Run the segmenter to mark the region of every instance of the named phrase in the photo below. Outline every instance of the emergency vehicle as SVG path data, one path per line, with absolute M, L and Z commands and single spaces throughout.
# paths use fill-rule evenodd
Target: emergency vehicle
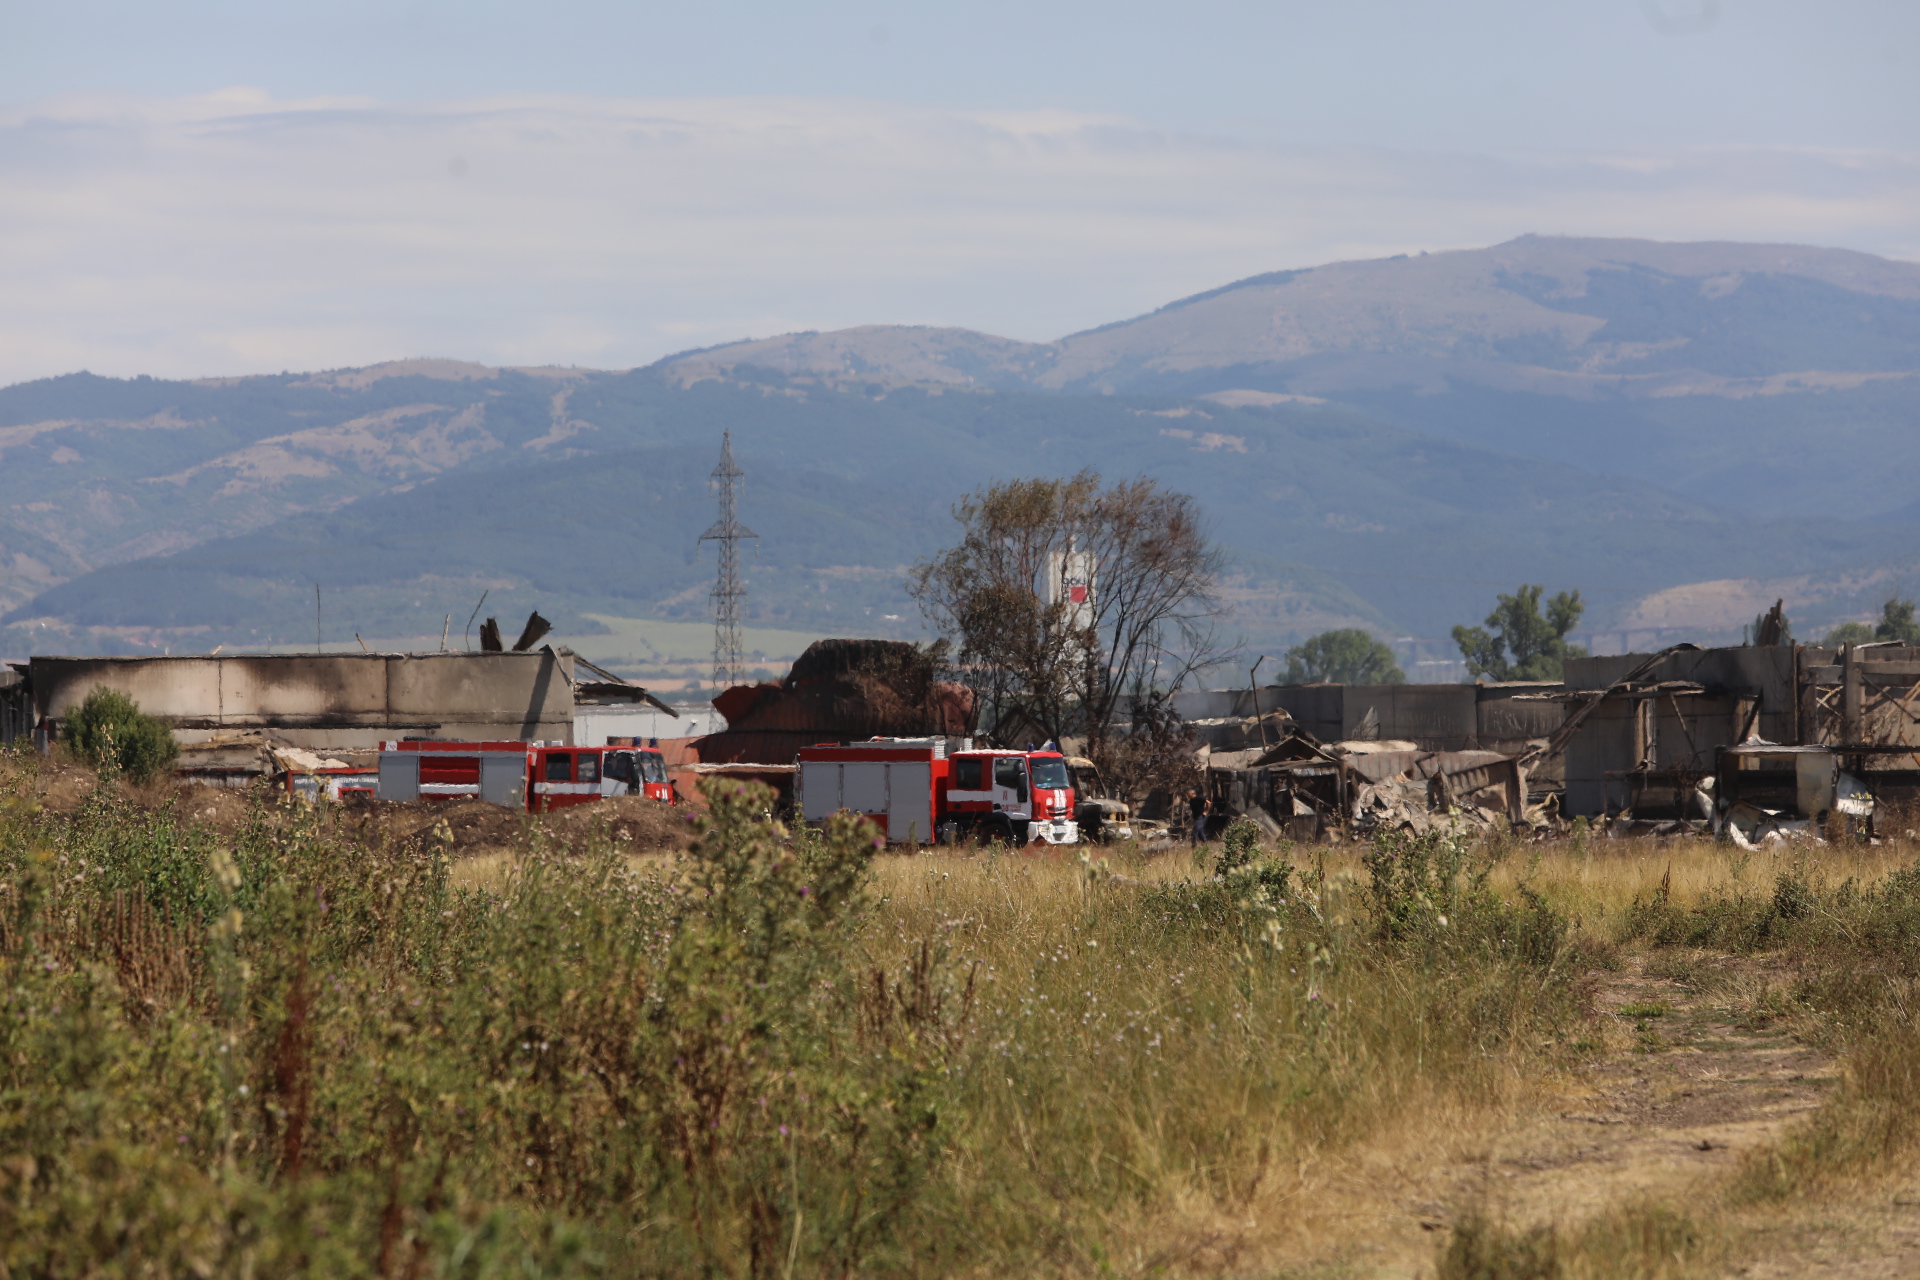
M 546 742 L 503 741 L 487 742 L 391 741 L 382 743 L 378 793 L 381 799 L 407 801 L 474 796 L 505 807 L 541 812 L 591 802 L 610 795 L 642 794 L 666 804 L 674 798 L 661 753 L 656 747 L 568 747 Z
M 335 802 L 377 797 L 378 772 L 348 767 L 327 768 L 323 767 L 307 772 L 289 771 L 285 776 L 285 786 L 288 793 L 313 802 L 322 797 Z
M 1055 751 L 1034 752 L 964 748 L 949 755 L 944 738 L 879 739 L 847 744 L 821 744 L 799 751 L 798 802 L 804 821 L 819 822 L 843 809 L 870 818 L 892 843 L 994 838 L 1019 847 L 1034 839 L 1051 844 L 1078 843 L 1074 788 L 1063 756 Z

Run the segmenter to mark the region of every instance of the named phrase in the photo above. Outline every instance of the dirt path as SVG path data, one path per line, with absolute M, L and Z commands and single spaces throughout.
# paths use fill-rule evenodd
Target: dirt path
M 1419 1271 L 1430 1275 L 1432 1248 L 1461 1214 L 1476 1212 L 1516 1226 L 1574 1225 L 1614 1205 L 1649 1198 L 1684 1210 L 1698 1187 L 1733 1169 L 1744 1153 L 1773 1144 L 1792 1123 L 1819 1105 L 1838 1078 L 1833 1058 L 1797 1042 L 1779 1025 L 1746 1013 L 1768 986 L 1782 984 L 1787 975 L 1755 962 L 1722 958 L 1696 961 L 1684 982 L 1649 970 L 1645 957 L 1630 957 L 1619 972 L 1605 975 L 1595 1001 L 1603 1017 L 1604 1044 L 1596 1060 L 1572 1081 L 1557 1106 L 1485 1141 L 1464 1160 L 1437 1170 L 1401 1207 L 1424 1232 Z M 1781 1239 L 1782 1257 L 1799 1253 L 1810 1241 Z M 1810 1254 L 1811 1270 L 1773 1270 L 1768 1277 L 1822 1273 Z M 1862 1270 L 1860 1279 L 1911 1272 Z M 1865 1241 L 1854 1240 L 1847 1257 L 1859 1255 Z
M 1524 1222 L 1568 1222 L 1634 1196 L 1683 1197 L 1687 1186 L 1706 1174 L 1731 1169 L 1745 1152 L 1773 1144 L 1792 1121 L 1818 1106 L 1837 1077 L 1832 1058 L 1797 1042 L 1780 1026 L 1738 1012 L 1773 977 L 1763 965 L 1729 960 L 1704 962 L 1691 983 L 1649 974 L 1645 958 L 1635 957 L 1604 981 L 1595 1003 L 1608 1021 L 1606 1056 L 1583 1074 L 1578 1090 L 1559 1113 L 1514 1132 L 1497 1143 L 1478 1170 L 1463 1172 L 1459 1191 L 1482 1193 L 1490 1210 Z
M 1455 1166 L 1441 1195 L 1409 1208 L 1431 1232 L 1447 1226 L 1455 1213 L 1475 1208 L 1515 1224 L 1573 1224 L 1609 1206 L 1646 1198 L 1682 1209 L 1715 1174 L 1730 1173 L 1745 1153 L 1773 1145 L 1790 1125 L 1819 1105 L 1839 1078 L 1834 1058 L 1794 1041 L 1779 1025 L 1750 1014 L 1769 984 L 1780 985 L 1788 975 L 1761 962 L 1722 958 L 1697 961 L 1687 983 L 1649 973 L 1646 958 L 1636 957 L 1606 979 L 1595 1002 L 1610 1023 L 1608 1051 L 1581 1078 L 1564 1109 L 1501 1136 L 1472 1166 Z M 1787 1211 L 1737 1244 L 1728 1273 L 1751 1280 L 1785 1280 L 1811 1276 L 1872 1280 L 1920 1276 L 1920 1177 L 1911 1176 L 1811 1212 Z

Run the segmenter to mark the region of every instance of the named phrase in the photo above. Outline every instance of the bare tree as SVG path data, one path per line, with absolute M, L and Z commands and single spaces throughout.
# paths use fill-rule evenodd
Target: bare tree
M 1106 736 L 1093 750 L 1100 772 L 1112 795 L 1136 808 L 1156 788 L 1176 797 L 1203 783 L 1202 771 L 1196 755 L 1196 737 L 1173 709 L 1171 690 L 1146 688 L 1143 681 L 1128 695 L 1128 732 Z
M 1084 733 L 1097 760 L 1128 702 L 1177 688 L 1213 655 L 1211 624 L 1220 612 L 1214 589 L 1221 558 L 1205 537 L 1197 502 L 1143 478 L 1104 487 L 1097 473 L 1086 471 L 1067 479 L 1017 480 L 989 486 L 962 499 L 953 510 L 963 534 L 958 545 L 915 567 L 908 587 L 935 626 L 954 641 L 956 670 L 1003 724 L 1025 722 L 1046 738 Z M 1047 584 L 1067 568 L 1086 581 L 1087 595 L 1078 601 Z

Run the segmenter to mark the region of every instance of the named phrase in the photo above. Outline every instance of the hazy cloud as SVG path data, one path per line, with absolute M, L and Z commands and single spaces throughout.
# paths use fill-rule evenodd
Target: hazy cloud
M 507 97 L 403 107 L 356 99 L 281 101 L 239 90 L 188 99 L 62 98 L 0 116 L 0 381 L 71 371 L 178 376 L 353 365 L 410 355 L 445 355 L 496 363 L 640 364 L 677 349 L 797 329 L 883 322 L 958 324 L 1025 339 L 1052 338 L 1253 273 L 1344 258 L 1486 244 L 1526 232 L 1797 241 L 1920 258 L 1920 159 L 1893 152 L 1744 148 L 1504 156 L 1296 147 L 1157 130 L 1125 118 L 1059 111 L 967 111 L 866 100 Z

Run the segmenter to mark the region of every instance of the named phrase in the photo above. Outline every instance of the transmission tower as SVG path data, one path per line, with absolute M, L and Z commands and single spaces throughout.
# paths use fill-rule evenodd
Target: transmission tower
M 725 432 L 720 463 L 711 474 L 718 494 L 719 518 L 698 540 L 719 543 L 719 567 L 715 586 L 710 598 L 714 612 L 713 683 L 716 691 L 741 683 L 744 677 L 740 628 L 740 606 L 746 592 L 738 574 L 738 542 L 758 536 L 737 521 L 735 482 L 743 475 L 733 459 L 729 432 Z

